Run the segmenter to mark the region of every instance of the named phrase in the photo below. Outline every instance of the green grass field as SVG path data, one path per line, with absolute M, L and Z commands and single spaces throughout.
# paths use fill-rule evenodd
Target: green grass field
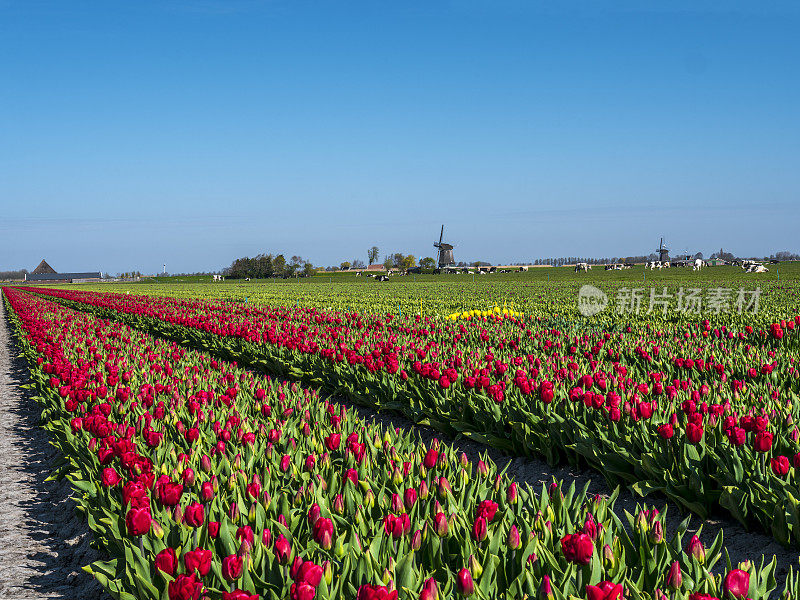
M 204 298 L 272 306 L 301 306 L 325 309 L 388 314 L 419 314 L 442 317 L 471 310 L 485 311 L 497 307 L 524 313 L 568 319 L 587 319 L 578 311 L 578 296 L 581 286 L 588 284 L 596 287 L 608 296 L 609 306 L 603 313 L 589 319 L 592 323 L 605 325 L 629 321 L 633 318 L 672 322 L 707 317 L 733 321 L 741 318 L 734 308 L 740 289 L 748 293 L 759 289 L 759 310 L 769 305 L 772 315 L 797 312 L 800 275 L 800 263 L 783 263 L 769 266 L 770 272 L 761 274 L 749 274 L 735 266 L 707 267 L 697 272 L 684 268 L 646 270 L 642 265 L 624 271 L 605 271 L 601 266 L 579 274 L 569 267 L 530 268 L 527 272 L 478 275 L 415 275 L 396 277 L 382 283 L 367 277 L 356 277 L 354 273 L 320 274 L 310 278 L 212 282 L 196 277 L 175 277 L 128 284 L 93 284 L 64 286 L 75 289 L 190 298 Z M 651 291 L 657 298 L 665 292 L 674 298 L 694 288 L 705 298 L 716 289 L 728 295 L 729 307 L 719 310 L 701 302 L 698 311 L 682 313 L 670 310 L 666 316 L 648 310 Z M 620 299 L 632 289 L 638 289 L 642 299 L 639 313 L 616 312 Z M 759 323 L 759 316 L 755 314 L 750 317 Z

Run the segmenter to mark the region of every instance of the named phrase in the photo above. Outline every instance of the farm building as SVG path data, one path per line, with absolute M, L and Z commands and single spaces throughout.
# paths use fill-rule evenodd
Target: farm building
M 101 272 L 76 272 L 58 273 L 43 259 L 33 272 L 26 275 L 25 282 L 44 282 L 52 284 L 59 283 L 69 283 L 91 281 L 96 281 L 102 278 Z

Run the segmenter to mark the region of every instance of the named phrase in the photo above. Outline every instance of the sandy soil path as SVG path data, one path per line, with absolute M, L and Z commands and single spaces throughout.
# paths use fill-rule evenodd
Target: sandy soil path
M 94 579 L 81 570 L 83 566 L 101 557 L 90 545 L 91 535 L 86 525 L 76 515 L 68 484 L 64 482 L 46 482 L 56 456 L 55 450 L 48 442 L 48 433 L 39 427 L 39 413 L 37 405 L 20 386 L 27 381 L 27 365 L 17 357 L 4 305 L 0 299 L 0 553 L 0 599 L 23 599 L 56 598 L 68 600 L 108 598 Z

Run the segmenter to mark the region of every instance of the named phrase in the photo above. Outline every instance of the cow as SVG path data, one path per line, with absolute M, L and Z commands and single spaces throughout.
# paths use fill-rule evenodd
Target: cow
M 702 269 L 705 265 L 704 261 L 702 259 L 698 258 L 694 260 L 693 271 L 697 271 Z
M 591 269 L 591 265 L 586 264 L 588 263 L 582 262 L 584 263 L 577 263 L 575 266 L 575 271 L 576 273 L 580 271 L 587 271 Z
M 376 276 L 377 281 L 384 282 L 390 281 L 388 275 L 379 275 L 381 276 Z
M 746 268 L 746 273 L 764 273 L 770 270 L 762 264 L 758 263 L 752 263 Z
M 355 277 L 361 277 L 362 275 L 362 271 L 361 273 L 360 271 L 355 274 Z

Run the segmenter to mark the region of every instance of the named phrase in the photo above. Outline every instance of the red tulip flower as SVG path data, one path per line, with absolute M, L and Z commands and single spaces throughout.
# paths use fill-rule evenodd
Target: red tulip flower
M 586 588 L 587 600 L 616 600 L 623 596 L 623 587 L 621 584 L 617 584 L 607 581 L 602 581 L 597 586 L 587 585 Z
M 748 572 L 740 569 L 735 569 L 726 574 L 723 584 L 723 591 L 736 599 L 741 600 L 747 597 L 750 584 L 750 576 Z
M 567 561 L 577 564 L 586 565 L 590 564 L 594 549 L 594 544 L 590 536 L 582 533 L 565 535 L 561 540 L 562 551 Z

